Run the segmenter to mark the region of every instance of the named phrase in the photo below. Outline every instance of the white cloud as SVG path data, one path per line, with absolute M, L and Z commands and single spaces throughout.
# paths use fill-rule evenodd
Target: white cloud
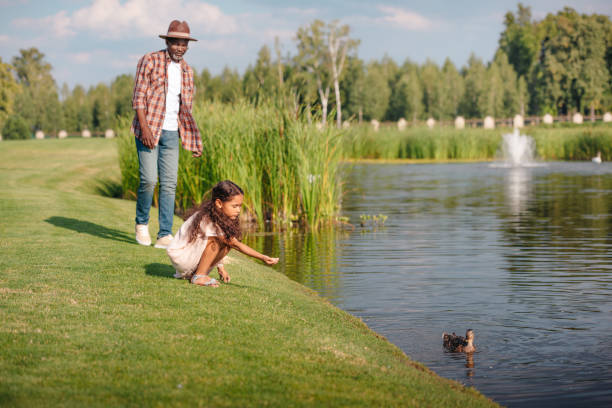
M 376 22 L 384 24 L 389 24 L 410 31 L 427 31 L 435 27 L 436 23 L 433 21 L 419 14 L 412 11 L 400 8 L 387 6 L 379 6 L 378 9 L 385 14 L 383 17 L 376 18 Z
M 174 19 L 185 20 L 189 23 L 192 35 L 196 38 L 204 33 L 222 35 L 231 34 L 237 31 L 238 26 L 234 17 L 224 14 L 219 7 L 203 2 L 192 0 L 128 0 L 122 3 L 118 0 L 94 0 L 91 5 L 77 10 L 71 14 L 62 11 L 54 15 L 36 19 L 23 19 L 15 20 L 13 24 L 20 26 L 40 27 L 49 30 L 54 36 L 59 37 L 74 35 L 78 32 L 90 31 L 104 38 L 146 37 L 155 36 L 166 32 L 169 22 Z
M 37 19 L 27 18 L 22 18 L 14 20 L 12 24 L 18 27 L 35 30 L 46 30 L 56 37 L 62 37 L 74 35 L 75 31 L 71 27 L 71 20 L 65 11 L 61 11 L 56 14 Z
M 85 64 L 90 62 L 93 54 L 90 52 L 79 52 L 81 53 L 76 53 L 68 54 L 68 58 L 72 61 L 79 64 Z
M 0 35 L 0 43 L 8 43 L 10 41 L 10 37 L 7 35 Z

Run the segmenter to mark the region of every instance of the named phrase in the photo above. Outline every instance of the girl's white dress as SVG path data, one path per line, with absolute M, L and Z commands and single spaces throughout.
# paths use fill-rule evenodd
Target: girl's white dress
M 216 225 L 206 217 L 203 217 L 200 226 L 205 236 L 198 236 L 193 242 L 189 242 L 188 232 L 189 228 L 193 221 L 195 213 L 184 222 L 168 247 L 167 252 L 172 263 L 176 270 L 174 277 L 181 279 L 189 279 L 196 270 L 204 250 L 208 241 L 208 237 L 218 236 Z M 220 263 L 215 266 L 223 265 Z

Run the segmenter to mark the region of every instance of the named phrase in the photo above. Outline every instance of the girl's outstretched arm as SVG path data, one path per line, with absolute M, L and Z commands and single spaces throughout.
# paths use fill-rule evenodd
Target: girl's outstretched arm
M 272 258 L 266 255 L 260 253 L 255 250 L 244 244 L 234 237 L 230 241 L 230 246 L 246 255 L 259 259 L 268 265 L 272 265 L 276 264 L 279 260 L 279 258 Z

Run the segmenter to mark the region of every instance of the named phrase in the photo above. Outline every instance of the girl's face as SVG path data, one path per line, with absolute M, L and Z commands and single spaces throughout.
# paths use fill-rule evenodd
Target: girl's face
M 243 201 L 243 195 L 237 194 L 239 195 L 232 196 L 229 200 L 224 202 L 219 199 L 216 200 L 215 204 L 218 209 L 226 216 L 233 220 L 239 216 L 241 209 Z

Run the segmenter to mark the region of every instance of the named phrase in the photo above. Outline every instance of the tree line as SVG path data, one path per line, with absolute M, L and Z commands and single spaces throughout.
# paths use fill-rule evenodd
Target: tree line
M 394 121 L 403 118 L 414 122 L 432 117 L 438 120 L 448 120 L 460 115 L 468 118 L 511 117 L 518 113 L 525 115 L 569 115 L 576 112 L 591 115 L 612 109 L 612 23 L 609 16 L 581 14 L 567 7 L 538 21 L 533 18 L 530 8 L 519 3 L 517 11 L 506 14 L 496 53 L 489 63 L 471 54 L 466 66 L 457 68 L 448 57 L 441 66 L 430 60 L 420 65 L 408 59 L 400 65 L 388 56 L 367 62 L 359 58 L 357 52 L 359 40 L 351 37 L 350 26 L 316 20 L 298 30 L 295 37 L 297 52 L 293 55 L 284 52 L 278 39 L 272 48 L 264 44 L 255 61 L 242 74 L 226 66 L 219 75 L 212 75 L 207 68 L 195 72 L 196 102 L 212 100 L 228 103 L 247 100 L 256 104 L 262 101 L 279 101 L 310 118 L 313 114 L 324 122 L 332 111 L 338 126 L 347 118 L 360 121 L 373 119 Z M 21 51 L 9 64 L 0 61 L 0 129 L 14 128 L 16 123 L 30 132 L 39 129 L 49 132 L 65 129 L 72 131 L 87 129 L 100 131 L 114 127 L 118 118 L 132 114 L 131 103 L 133 75 L 120 75 L 109 84 L 101 83 L 88 89 L 78 85 L 71 90 L 65 84 L 59 90 L 51 74 L 51 66 L 38 49 L 32 48 Z

